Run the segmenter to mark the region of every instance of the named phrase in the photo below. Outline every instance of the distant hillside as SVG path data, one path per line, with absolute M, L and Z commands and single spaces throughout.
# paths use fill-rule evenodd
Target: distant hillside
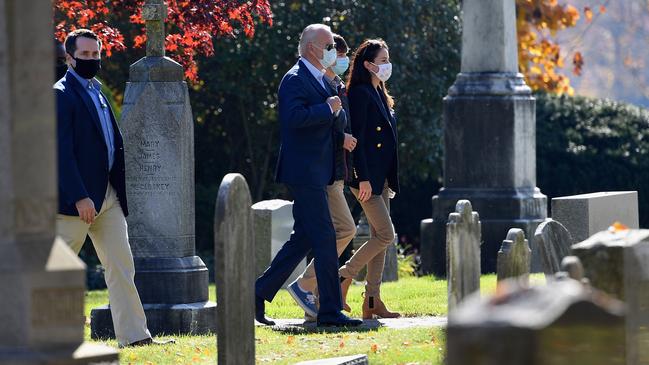
M 566 57 L 566 73 L 570 73 L 572 84 L 577 94 L 595 97 L 619 100 L 649 108 L 649 55 L 649 1 L 645 0 L 562 0 L 575 6 L 583 12 L 585 6 L 591 7 L 595 15 L 592 22 L 588 23 L 583 16 L 576 27 L 562 31 L 558 35 L 559 42 Z M 575 51 L 581 51 L 585 60 L 584 72 L 580 78 L 570 72 L 570 62 Z M 603 14 L 599 14 L 599 5 L 605 5 L 607 11 Z

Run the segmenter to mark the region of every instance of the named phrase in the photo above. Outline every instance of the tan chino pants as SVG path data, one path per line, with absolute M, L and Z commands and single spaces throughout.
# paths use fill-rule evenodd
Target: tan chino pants
M 346 278 L 355 277 L 364 266 L 367 265 L 366 288 L 365 296 L 379 296 L 387 246 L 394 242 L 395 232 L 390 216 L 390 191 L 386 181 L 381 195 L 376 195 L 372 194 L 369 200 L 361 203 L 362 208 L 368 220 L 370 227 L 370 239 L 362 245 L 346 263 L 339 270 L 340 276 Z M 359 189 L 351 188 L 352 193 L 358 198 Z
M 344 184 L 343 180 L 338 180 L 331 185 L 327 186 L 327 193 L 328 205 L 331 217 L 336 234 L 336 245 L 338 257 L 340 256 L 347 246 L 355 236 L 356 232 L 356 227 L 343 192 Z M 301 289 L 317 293 L 317 284 L 313 259 L 299 278 L 298 283 Z
M 134 281 L 135 269 L 131 250 L 128 239 L 127 225 L 123 212 L 113 188 L 110 183 L 101 209 L 92 224 L 87 224 L 77 216 L 57 215 L 57 233 L 71 248 L 75 253 L 79 253 L 88 234 L 90 236 L 100 261 L 105 269 L 105 278 L 109 294 L 109 300 L 116 338 L 121 346 L 151 337 L 147 327 L 145 314 Z

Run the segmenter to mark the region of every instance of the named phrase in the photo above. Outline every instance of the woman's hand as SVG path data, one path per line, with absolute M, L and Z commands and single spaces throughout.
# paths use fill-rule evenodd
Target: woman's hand
M 355 149 L 357 142 L 356 138 L 351 135 L 352 134 L 345 133 L 344 138 L 343 148 L 348 151 L 351 152 Z
M 372 194 L 372 189 L 371 185 L 369 181 L 361 181 L 359 184 L 359 193 L 358 200 L 361 202 L 365 202 L 369 200 Z

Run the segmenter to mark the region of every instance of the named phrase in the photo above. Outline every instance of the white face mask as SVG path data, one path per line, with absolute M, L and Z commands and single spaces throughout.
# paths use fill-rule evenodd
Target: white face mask
M 379 68 L 378 72 L 373 72 L 382 82 L 386 82 L 391 76 L 392 72 L 392 66 L 392 63 L 382 64 L 379 65 L 373 64 Z
M 336 61 L 337 57 L 337 50 L 334 48 L 327 50 L 323 48 L 316 46 L 316 48 L 322 49 L 323 53 L 323 54 L 322 58 L 318 59 L 318 60 L 324 69 L 328 68 L 332 66 Z

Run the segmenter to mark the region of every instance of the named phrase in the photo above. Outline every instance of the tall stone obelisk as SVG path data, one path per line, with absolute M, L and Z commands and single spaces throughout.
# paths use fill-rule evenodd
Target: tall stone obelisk
M 52 3 L 44 1 L 0 0 L 0 364 L 117 364 L 118 356 L 116 351 L 108 347 L 84 343 L 85 265 L 63 241 L 55 236 L 55 223 L 58 203 L 57 188 L 56 116 L 52 86 L 54 77 L 50 60 L 54 60 L 52 42 Z
M 208 301 L 208 270 L 203 262 L 195 253 L 194 147 L 192 112 L 182 66 L 165 56 L 165 40 L 164 21 L 168 12 L 163 0 L 147 0 L 142 11 L 147 30 L 146 56 L 130 66 L 130 77 L 126 87 L 121 124 L 125 143 L 126 185 L 130 213 L 127 218 L 130 242 L 133 252 L 136 272 L 135 282 L 146 313 L 149 330 L 154 334 L 202 334 L 215 331 L 216 315 L 216 304 Z M 93 325 L 97 321 L 98 326 L 92 328 L 93 336 L 113 335 L 105 331 L 112 328 L 102 323 L 111 323 L 105 309 L 93 311 Z
M 433 246 L 438 255 L 444 253 L 446 223 L 458 200 L 469 199 L 481 218 L 483 239 L 481 264 L 484 272 L 495 272 L 499 245 L 510 228 L 522 228 L 528 237 L 533 237 L 535 227 L 547 217 L 547 199 L 536 186 L 536 134 L 535 101 L 518 68 L 515 0 L 463 0 L 463 29 L 461 71 L 444 100 L 444 186 L 433 199 Z

